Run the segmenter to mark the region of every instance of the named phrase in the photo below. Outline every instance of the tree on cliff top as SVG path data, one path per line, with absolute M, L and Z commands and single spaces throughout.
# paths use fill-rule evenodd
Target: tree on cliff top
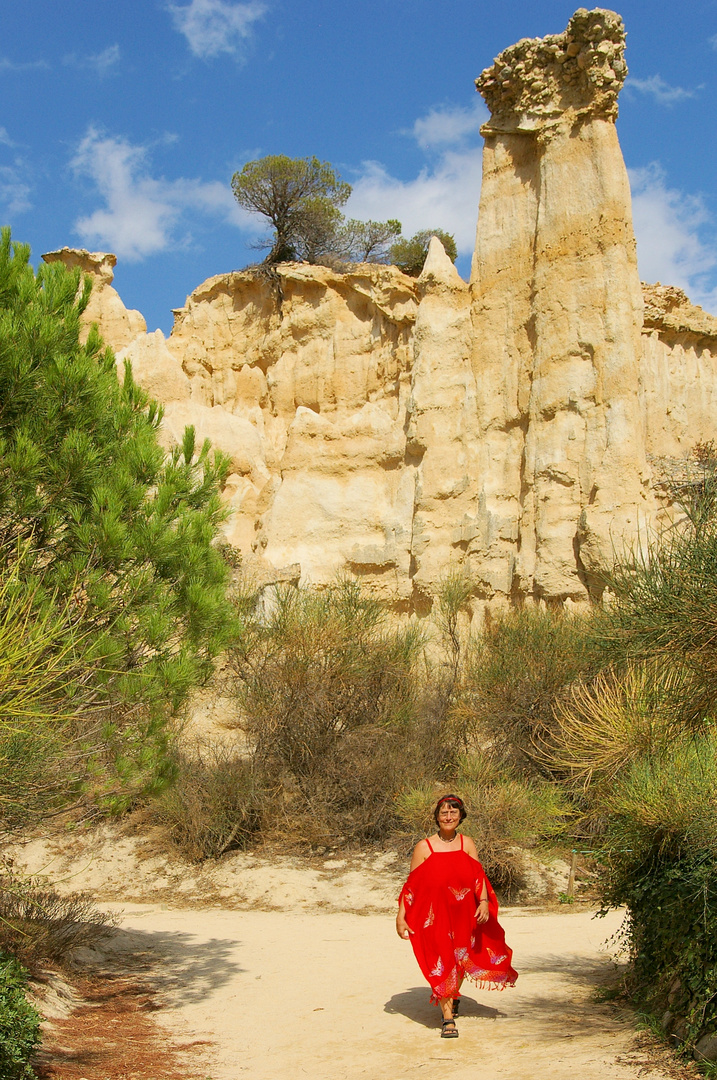
M 234 173 L 231 184 L 234 195 L 243 208 L 267 217 L 274 230 L 265 262 L 271 264 L 299 259 L 314 261 L 322 254 L 333 251 L 337 235 L 343 220 L 339 207 L 343 206 L 351 192 L 351 186 L 340 179 L 331 165 L 316 158 L 293 159 L 283 155 L 270 155 L 264 158 L 247 163 L 240 172 Z
M 454 262 L 457 257 L 457 249 L 454 236 L 440 229 L 418 231 L 411 239 L 400 238 L 391 247 L 388 254 L 390 261 L 405 273 L 417 277 L 423 269 L 431 238 L 435 236 L 440 240 L 449 258 Z

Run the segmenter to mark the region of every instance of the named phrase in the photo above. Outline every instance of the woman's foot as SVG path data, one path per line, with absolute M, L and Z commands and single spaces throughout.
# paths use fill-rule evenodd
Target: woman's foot
M 454 1019 L 444 1019 L 442 1022 L 441 1038 L 456 1038 L 459 1034 Z

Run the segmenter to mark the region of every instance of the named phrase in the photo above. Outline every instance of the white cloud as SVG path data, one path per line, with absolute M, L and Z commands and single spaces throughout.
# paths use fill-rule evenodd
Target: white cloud
M 156 179 L 149 175 L 149 157 L 147 148 L 133 145 L 121 138 L 104 134 L 91 127 L 80 144 L 71 164 L 75 172 L 93 181 L 105 205 L 75 222 L 75 229 L 85 243 L 104 247 L 130 261 L 139 261 L 156 252 L 187 243 L 187 217 L 202 214 L 217 216 L 251 234 L 256 234 L 256 223 L 238 206 L 228 186 L 218 181 L 206 182 L 196 179 L 181 178 L 174 180 Z
M 240 60 L 244 58 L 245 46 L 252 32 L 253 24 L 266 13 L 267 5 L 259 0 L 246 0 L 242 2 L 230 2 L 226 0 L 192 0 L 188 5 L 168 4 L 176 29 L 185 36 L 193 54 L 203 59 L 213 58 L 221 54 L 228 54 Z
M 18 215 L 32 208 L 29 198 L 32 189 L 28 181 L 29 171 L 27 164 L 20 155 L 15 155 L 13 161 L 7 161 L 0 165 L 0 214 L 6 222 L 6 215 Z M 5 127 L 0 126 L 0 147 L 6 147 L 10 150 L 17 150 L 17 144 L 13 141 Z M 11 157 L 6 151 L 3 156 Z
M 79 57 L 74 53 L 63 57 L 63 63 L 79 68 L 92 70 L 101 79 L 116 70 L 121 58 L 120 45 L 114 44 L 98 53 Z
M 641 79 L 631 76 L 627 79 L 626 89 L 632 89 L 644 94 L 652 96 L 660 105 L 671 105 L 675 103 L 695 96 L 695 91 L 676 86 L 671 86 L 663 80 L 660 75 L 655 75 L 645 79 Z
M 13 166 L 0 166 L 0 206 L 7 215 L 18 215 L 31 209 L 32 204 L 29 199 L 32 187 L 23 181 L 21 170 Z
M 468 137 L 477 135 L 481 125 L 488 120 L 489 113 L 482 101 L 477 100 L 472 108 L 451 106 L 433 107 L 426 116 L 416 120 L 413 126 L 412 133 L 421 149 L 464 143 Z
M 389 218 L 396 218 L 401 221 L 404 235 L 409 236 L 419 230 L 430 228 L 439 228 L 454 235 L 459 255 L 473 252 L 481 181 L 482 153 L 481 147 L 462 151 L 445 152 L 434 167 L 425 169 L 414 179 L 404 181 L 391 176 L 379 162 L 364 163 L 363 172 L 355 183 L 346 210 L 349 216 L 361 219 L 385 220 Z
M 666 186 L 664 173 L 658 164 L 645 168 L 629 170 L 634 221 L 640 274 L 643 280 L 682 287 L 693 302 L 717 311 L 717 289 L 714 285 L 714 273 L 717 263 L 714 245 L 706 241 L 704 232 L 712 224 L 710 215 L 701 198 Z
M 431 160 L 414 179 L 401 180 L 391 175 L 380 162 L 365 162 L 355 181 L 346 212 L 352 218 L 380 220 L 395 218 L 401 221 L 404 235 L 409 236 L 421 229 L 439 228 L 454 235 L 460 256 L 473 252 L 482 170 L 482 141 L 478 137 L 479 126 L 487 119 L 487 111 L 480 101 L 472 108 L 445 106 L 433 107 L 426 116 L 418 118 L 409 132 L 421 148 L 429 152 Z
M 4 57 L 0 57 L 0 72 L 5 71 L 17 72 L 41 69 L 49 69 L 48 63 L 43 60 L 24 62 L 16 62 Z

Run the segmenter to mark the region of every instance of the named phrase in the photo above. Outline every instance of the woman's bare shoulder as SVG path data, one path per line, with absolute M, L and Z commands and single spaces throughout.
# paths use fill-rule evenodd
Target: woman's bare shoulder
M 414 869 L 423 862 L 430 856 L 431 852 L 428 842 L 425 838 L 417 843 L 413 851 L 411 861 L 411 870 Z
M 467 854 L 477 861 L 479 861 L 476 847 L 474 841 L 469 836 L 463 835 L 463 847 Z

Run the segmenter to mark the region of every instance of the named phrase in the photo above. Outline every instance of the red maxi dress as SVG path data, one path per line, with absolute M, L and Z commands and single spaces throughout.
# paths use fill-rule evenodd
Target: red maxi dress
M 431 854 L 410 873 L 399 897 L 404 903 L 406 923 L 413 932 L 410 939 L 418 963 L 433 992 L 431 1001 L 459 997 L 459 986 L 466 975 L 482 988 L 499 989 L 514 985 L 518 975 L 511 965 L 512 951 L 506 944 L 504 932 L 497 919 L 498 901 L 481 865 L 463 849 L 463 836 L 459 833 L 461 847 L 455 851 L 436 853 L 427 839 Z M 489 901 L 489 920 L 480 926 L 476 921 L 476 912 L 484 881 Z

